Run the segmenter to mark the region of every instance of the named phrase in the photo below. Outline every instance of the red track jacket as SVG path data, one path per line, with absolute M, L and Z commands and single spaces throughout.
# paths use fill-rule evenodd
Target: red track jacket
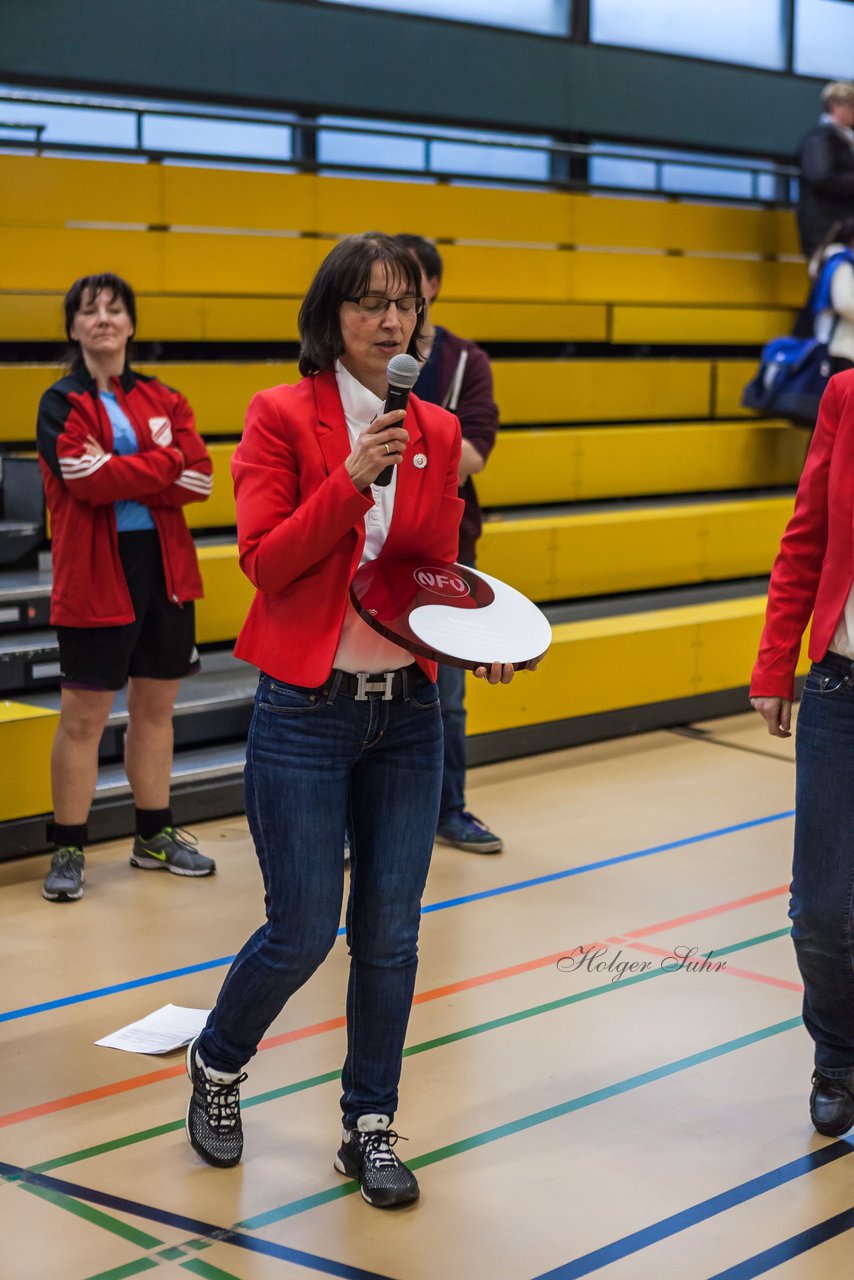
M 40 401 L 37 426 L 37 443 L 51 523 L 53 571 L 51 624 L 82 627 L 125 625 L 134 621 L 134 613 L 119 554 L 113 502 L 131 498 L 149 507 L 159 535 L 167 593 L 178 604 L 203 596 L 202 585 L 194 544 L 181 509 L 186 503 L 205 500 L 211 493 L 213 465 L 195 428 L 192 409 L 180 393 L 127 367 L 121 378 L 112 379 L 112 389 L 133 426 L 139 443 L 139 453 L 127 456 L 114 455 L 112 426 L 87 369 L 82 366 L 47 390 Z M 100 444 L 103 454 L 86 445 L 90 435 Z
M 350 583 L 359 565 L 365 540 L 364 515 L 374 505 L 370 490 L 358 492 L 344 465 L 351 447 L 334 372 L 328 371 L 304 379 L 295 386 L 282 385 L 257 394 L 249 406 L 244 434 L 231 462 L 236 496 L 240 564 L 258 591 L 236 645 L 235 654 L 278 679 L 308 687 L 319 687 L 330 673 L 343 626 Z M 411 395 L 405 425 L 410 437 L 404 460 L 399 466 L 393 519 L 382 554 L 398 558 L 424 557 L 453 562 L 457 553 L 458 530 L 464 503 L 457 497 L 460 430 L 456 417 Z M 431 679 L 436 679 L 436 664 L 419 658 L 419 665 Z M 426 465 L 415 467 L 415 455 L 426 456 Z
M 809 657 L 815 662 L 826 654 L 854 581 L 854 370 L 834 375 L 822 399 L 819 417 L 797 493 L 794 513 L 788 524 L 772 571 L 764 629 L 750 687 L 751 696 L 794 698 L 794 676 L 803 635 L 812 612 Z

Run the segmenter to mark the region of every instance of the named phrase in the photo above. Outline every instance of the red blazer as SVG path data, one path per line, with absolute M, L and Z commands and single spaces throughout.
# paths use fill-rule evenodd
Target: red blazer
M 364 515 L 373 505 L 370 488 L 359 493 L 343 464 L 351 447 L 334 371 L 324 371 L 293 386 L 283 385 L 258 393 L 248 407 L 245 432 L 233 458 L 240 565 L 258 591 L 235 647 L 235 654 L 278 679 L 308 687 L 320 686 L 330 673 L 343 626 L 350 583 L 360 563 L 365 537 Z M 454 561 L 463 502 L 457 497 L 461 431 L 456 417 L 411 395 L 405 425 L 410 437 L 404 461 L 399 465 L 393 519 L 382 554 L 399 558 L 424 557 Z M 436 664 L 420 658 L 417 663 L 432 680 L 436 678 Z M 416 454 L 426 455 L 427 466 L 415 467 Z
M 803 635 L 812 612 L 809 657 L 816 662 L 826 654 L 854 581 L 854 369 L 833 376 L 822 399 L 818 421 L 798 489 L 793 516 L 788 523 L 771 575 L 765 624 L 750 689 L 750 695 L 793 699 L 795 671 Z

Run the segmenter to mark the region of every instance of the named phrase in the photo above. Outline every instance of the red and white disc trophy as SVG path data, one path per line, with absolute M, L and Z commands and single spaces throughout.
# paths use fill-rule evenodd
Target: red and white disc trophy
M 381 557 L 363 565 L 357 572 L 350 587 L 351 600 L 359 615 L 377 632 L 416 655 L 449 665 L 472 670 L 498 662 L 523 670 L 543 657 L 551 642 L 551 627 L 541 610 L 519 592 L 494 577 L 456 563 L 443 564 L 425 560 L 385 560 Z

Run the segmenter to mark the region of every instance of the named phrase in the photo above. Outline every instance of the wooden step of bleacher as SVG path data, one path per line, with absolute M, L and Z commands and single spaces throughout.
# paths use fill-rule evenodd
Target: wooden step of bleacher
M 481 343 L 584 343 L 759 346 L 792 330 L 796 309 L 764 306 L 645 305 L 641 304 L 450 300 L 442 296 L 432 309 L 435 322 Z M 140 340 L 149 342 L 296 342 L 299 337 L 297 318 L 301 299 L 295 295 L 278 297 L 181 295 L 137 290 Z M 0 287 L 0 342 L 65 342 L 62 292 L 5 291 Z
M 781 421 L 730 421 L 695 423 L 668 423 L 622 427 L 522 428 L 500 432 L 488 466 L 475 482 L 482 506 L 499 508 L 606 498 L 764 488 L 797 485 L 808 441 L 806 432 Z M 235 443 L 209 443 L 208 448 L 213 463 L 214 485 L 209 500 L 184 508 L 191 529 L 233 528 L 236 518 L 230 465 Z
M 687 253 L 703 251 L 735 255 L 799 255 L 795 218 L 791 210 L 731 206 L 684 198 L 513 190 L 470 181 L 465 184 L 279 173 L 192 165 L 144 165 L 49 156 L 0 156 L 0 182 L 6 194 L 0 216 L 4 225 L 64 228 L 69 224 L 131 224 L 138 228 L 182 226 L 333 236 L 358 232 L 376 224 L 378 203 L 392 200 L 397 222 L 420 234 L 444 241 L 489 240 L 513 244 L 604 246 Z
M 493 362 L 495 393 L 503 426 L 609 422 L 663 422 L 680 420 L 749 417 L 740 406 L 741 391 L 755 370 L 753 361 L 691 358 L 613 359 L 498 359 Z M 208 362 L 143 363 L 140 370 L 154 374 L 186 395 L 195 412 L 198 430 L 206 437 L 225 436 L 238 437 L 242 433 L 247 405 L 259 390 L 300 380 L 296 363 L 288 361 Z M 1 364 L 0 369 L 0 443 L 33 447 L 37 409 L 41 394 L 63 373 L 57 366 L 40 364 Z
M 651 304 L 796 308 L 803 302 L 806 280 L 801 262 L 657 253 L 514 245 L 443 244 L 445 297 L 450 301 L 499 301 L 604 304 Z M 97 263 L 106 263 L 143 293 L 281 296 L 301 297 L 335 242 L 334 238 L 241 235 L 190 231 L 158 231 L 4 226 L 0 225 L 0 260 L 4 260 L 4 288 L 11 293 L 65 291 L 74 278 L 91 272 Z
M 754 576 L 769 571 L 794 500 L 791 491 L 776 494 L 712 496 L 703 500 L 634 501 L 512 515 L 486 520 L 479 548 L 479 565 L 538 602 L 552 601 Z M 236 543 L 230 538 L 198 540 L 198 554 L 206 592 L 196 606 L 198 643 L 219 646 L 234 640 L 250 606 L 255 591 L 239 567 Z M 0 636 L 0 690 L 7 692 L 41 686 L 59 674 L 53 632 L 24 631 Z M 42 600 L 47 586 L 42 574 L 30 585 Z M 0 607 L 4 599 L 0 583 Z

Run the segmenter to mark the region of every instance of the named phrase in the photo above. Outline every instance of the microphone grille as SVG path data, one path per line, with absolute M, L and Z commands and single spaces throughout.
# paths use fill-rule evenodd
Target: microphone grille
M 389 362 L 387 368 L 388 385 L 399 390 L 411 390 L 418 378 L 421 367 L 416 359 L 407 354 L 400 354 L 393 357 Z

